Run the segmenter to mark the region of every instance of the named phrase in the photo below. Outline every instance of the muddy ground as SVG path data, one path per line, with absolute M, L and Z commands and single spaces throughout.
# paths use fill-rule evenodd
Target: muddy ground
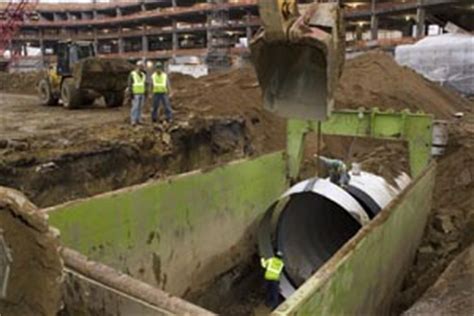
M 403 316 L 430 315 L 442 316 L 443 315 L 471 315 L 474 310 L 474 302 L 472 294 L 474 283 L 474 244 L 471 244 L 468 248 L 452 260 L 452 261 L 433 286 L 428 289 L 421 299 L 416 302 L 412 307 L 403 314 Z
M 172 100 L 176 119 L 172 125 L 150 123 L 149 110 L 145 110 L 143 127 L 133 128 L 128 124 L 128 105 L 118 109 L 106 109 L 98 105 L 70 112 L 60 107 L 42 107 L 32 95 L 0 94 L 0 185 L 11 186 L 23 192 L 41 208 L 170 175 L 212 166 L 245 157 L 255 157 L 264 153 L 283 149 L 285 145 L 285 121 L 262 111 L 259 88 L 255 76 L 249 68 L 225 74 L 217 74 L 198 80 L 185 76 L 172 76 L 176 97 Z M 467 113 L 464 118 L 452 124 L 449 147 L 445 156 L 439 159 L 433 210 L 420 248 L 395 304 L 394 313 L 398 314 L 416 301 L 435 281 L 452 259 L 472 242 L 474 193 L 474 162 L 473 156 L 474 122 L 471 103 L 457 95 L 425 80 L 410 70 L 398 66 L 385 54 L 371 53 L 347 62 L 338 92 L 336 107 L 355 109 L 361 106 L 376 106 L 382 109 L 400 109 L 422 110 L 444 119 L 452 120 L 452 114 L 461 111 Z M 407 152 L 403 144 L 382 143 L 365 139 L 324 137 L 323 154 L 350 161 L 364 161 L 363 168 L 389 177 L 400 171 L 408 171 Z M 222 276 L 216 286 L 218 292 L 238 280 L 250 286 L 231 290 L 234 304 L 229 307 L 229 296 L 222 296 L 222 305 L 205 296 L 192 298 L 217 310 L 228 307 L 238 315 L 244 315 L 261 304 L 261 285 L 253 272 L 245 273 L 253 264 L 246 263 Z M 312 155 L 315 149 L 315 137 L 310 138 L 301 177 L 311 176 L 315 173 Z M 29 82 L 26 88 L 15 83 L 13 91 L 33 92 Z
M 280 144 L 267 143 L 265 133 L 260 127 L 260 121 L 253 121 L 241 115 L 230 114 L 214 115 L 196 115 L 192 112 L 184 112 L 176 111 L 176 121 L 171 125 L 160 124 L 154 125 L 145 121 L 144 125 L 133 129 L 127 122 L 128 108 L 114 109 L 104 109 L 99 106 L 75 111 L 68 111 L 58 107 L 40 107 L 35 97 L 2 94 L 0 100 L 0 113 L 2 120 L 0 127 L 0 184 L 20 189 L 39 206 L 48 206 L 78 198 L 88 196 L 172 174 L 180 173 L 217 164 L 244 157 L 257 155 L 281 148 Z M 144 119 L 148 116 L 145 112 Z
M 438 159 L 437 173 L 433 197 L 433 206 L 423 238 L 415 259 L 414 263 L 409 270 L 401 291 L 395 301 L 394 310 L 396 314 L 410 307 L 430 286 L 434 284 L 439 276 L 455 257 L 474 243 L 474 117 L 473 113 L 468 113 L 462 120 L 452 122 L 449 135 L 449 144 L 445 155 Z M 471 296 L 473 294 L 474 287 L 471 287 Z

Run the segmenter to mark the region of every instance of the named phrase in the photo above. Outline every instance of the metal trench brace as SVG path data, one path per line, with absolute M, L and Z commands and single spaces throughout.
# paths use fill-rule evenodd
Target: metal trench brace
M 362 171 L 359 175 L 351 174 L 351 180 L 346 188 L 341 188 L 327 179 L 313 178 L 300 182 L 291 188 L 269 207 L 260 224 L 258 236 L 258 243 L 260 255 L 265 258 L 272 257 L 275 249 L 283 251 L 285 263 L 285 269 L 280 281 L 281 292 L 284 297 L 288 297 L 344 244 L 396 197 L 412 181 L 408 175 L 400 174 L 394 181 L 397 185 L 390 185 L 381 177 Z M 429 163 L 431 151 L 432 129 L 433 117 L 424 113 L 398 112 L 361 109 L 357 111 L 334 111 L 328 121 L 320 123 L 322 134 L 329 135 L 368 137 L 375 139 L 404 141 L 408 142 L 411 177 L 416 177 Z M 303 153 L 305 135 L 318 129 L 318 121 L 289 120 L 287 131 L 287 169 L 290 182 L 294 183 L 298 176 Z M 312 226 L 307 222 L 325 223 L 328 228 Z

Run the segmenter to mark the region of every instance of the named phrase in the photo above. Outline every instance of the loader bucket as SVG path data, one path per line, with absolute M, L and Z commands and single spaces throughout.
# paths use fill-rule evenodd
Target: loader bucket
M 262 91 L 264 102 L 264 108 L 282 117 L 302 119 L 325 120 L 330 114 L 334 101 L 334 91 L 341 72 L 344 58 L 344 44 L 342 19 L 337 5 L 331 4 L 314 4 L 309 6 L 305 13 L 297 18 L 289 27 L 286 38 L 276 38 L 266 35 L 264 31 L 258 34 L 251 43 L 252 60 L 254 64 Z
M 94 57 L 81 60 L 74 66 L 73 75 L 76 80 L 78 88 L 83 89 L 89 89 L 103 92 L 106 91 L 123 91 L 127 86 L 128 77 L 134 66 L 125 59 L 117 58 L 100 58 Z

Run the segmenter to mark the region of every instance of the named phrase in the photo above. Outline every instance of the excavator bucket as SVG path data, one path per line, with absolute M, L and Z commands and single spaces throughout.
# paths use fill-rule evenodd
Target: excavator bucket
M 264 108 L 282 117 L 317 120 L 325 120 L 329 116 L 334 104 L 334 91 L 342 70 L 344 58 L 344 29 L 341 11 L 338 5 L 333 3 L 315 3 L 298 8 L 295 1 L 260 1 L 260 15 L 263 23 L 264 29 L 255 36 L 250 45 L 252 58 L 264 99 Z

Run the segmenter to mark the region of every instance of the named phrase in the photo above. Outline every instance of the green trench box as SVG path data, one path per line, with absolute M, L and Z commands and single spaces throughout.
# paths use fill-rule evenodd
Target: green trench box
M 96 262 L 154 288 L 158 288 L 172 295 L 182 296 L 192 291 L 204 288 L 218 276 L 255 251 L 257 226 L 266 209 L 288 188 L 292 176 L 297 174 L 305 134 L 313 129 L 313 122 L 291 121 L 288 125 L 288 148 L 286 152 L 277 152 L 251 159 L 237 161 L 209 170 L 202 170 L 139 185 L 46 209 L 50 224 L 61 230 L 61 241 L 65 246 L 86 256 L 85 260 Z M 423 114 L 348 111 L 333 113 L 333 119 L 323 124 L 322 129 L 325 134 L 371 137 L 408 141 L 412 171 L 415 176 L 411 184 L 371 222 L 362 229 L 272 314 L 274 315 L 313 315 L 386 314 L 394 294 L 398 289 L 420 241 L 430 209 L 435 175 L 435 163 L 428 164 L 431 144 L 431 117 Z M 149 315 L 178 314 L 167 304 L 135 297 L 128 292 L 129 299 L 156 306 Z M 91 272 L 86 282 L 104 283 L 104 278 Z M 109 282 L 106 290 L 114 291 L 114 282 Z M 74 268 L 66 261 L 66 265 L 74 274 Z

